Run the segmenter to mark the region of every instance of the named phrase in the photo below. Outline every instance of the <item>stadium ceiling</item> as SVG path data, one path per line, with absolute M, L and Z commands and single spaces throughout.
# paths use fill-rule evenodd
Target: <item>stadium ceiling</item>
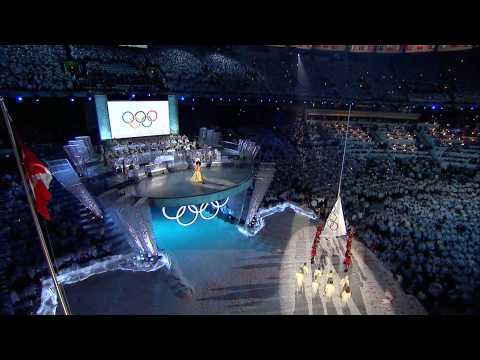
M 479 45 L 266 45 L 268 46 L 296 48 L 306 50 L 340 51 L 344 51 L 362 53 L 408 53 L 431 52 L 439 51 L 440 52 L 449 51 L 468 50 Z

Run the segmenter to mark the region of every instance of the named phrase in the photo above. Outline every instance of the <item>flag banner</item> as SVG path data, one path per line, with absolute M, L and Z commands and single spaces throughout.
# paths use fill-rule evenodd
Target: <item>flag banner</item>
M 9 114 L 2 97 L 0 97 L 0 105 L 15 156 L 19 173 L 20 173 L 26 196 L 33 220 L 48 267 L 60 304 L 61 303 L 64 314 L 69 316 L 71 313 L 69 307 L 65 299 L 61 286 L 57 279 L 56 273 L 41 226 L 38 219 L 37 212 L 46 220 L 51 220 L 48 208 L 48 204 L 52 196 L 49 190 L 49 186 L 52 180 L 52 176 L 49 170 L 25 144 L 15 138 L 13 126 L 13 121 Z
M 312 48 L 318 50 L 337 51 L 345 51 L 346 49 L 346 45 L 312 45 Z
M 381 53 L 401 53 L 402 51 L 402 45 L 377 45 L 376 48 L 376 52 Z
M 406 45 L 405 48 L 405 52 L 408 53 L 428 52 L 433 52 L 435 49 L 435 45 Z
M 51 198 L 51 194 L 49 191 L 49 186 L 52 180 L 52 175 L 46 166 L 42 164 L 35 154 L 23 144 L 21 144 L 21 152 L 24 164 L 25 172 L 26 177 L 30 185 L 35 201 L 35 206 L 38 213 L 46 220 L 51 220 L 48 208 L 48 203 Z
M 350 51 L 353 52 L 357 52 L 361 53 L 362 52 L 366 53 L 375 52 L 376 45 L 351 45 L 350 47 Z
M 322 238 L 327 238 L 332 239 L 338 237 L 345 236 L 347 235 L 345 222 L 344 218 L 343 213 L 341 198 L 339 196 L 334 206 L 327 219 L 321 235 Z
M 438 45 L 438 51 L 450 51 L 465 50 L 472 49 L 473 46 L 471 45 Z

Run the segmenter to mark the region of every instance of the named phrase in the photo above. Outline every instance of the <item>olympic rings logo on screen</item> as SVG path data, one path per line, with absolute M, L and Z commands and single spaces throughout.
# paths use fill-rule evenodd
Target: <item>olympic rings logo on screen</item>
M 128 110 L 122 114 L 122 121 L 130 126 L 131 128 L 136 129 L 142 126 L 148 128 L 152 126 L 153 122 L 157 120 L 158 116 L 157 112 L 154 110 L 150 110 L 146 113 L 143 111 L 139 111 L 134 114 Z

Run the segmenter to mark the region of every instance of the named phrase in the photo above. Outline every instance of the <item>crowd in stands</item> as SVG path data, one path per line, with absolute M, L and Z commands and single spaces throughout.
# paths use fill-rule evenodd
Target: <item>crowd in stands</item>
M 479 309 L 474 306 L 480 295 L 480 264 L 476 255 L 480 246 L 480 230 L 478 222 L 480 214 L 480 203 L 474 201 L 480 194 L 480 173 L 476 170 L 449 166 L 445 168 L 431 156 L 418 157 L 418 150 L 410 144 L 395 150 L 410 152 L 408 157 L 394 157 L 388 148 L 383 156 L 358 157 L 354 152 L 347 152 L 341 193 L 348 226 L 355 229 L 356 237 L 375 253 L 389 268 L 407 292 L 416 296 L 431 312 L 448 313 L 478 313 Z M 261 156 L 277 163 L 278 174 L 264 199 L 262 207 L 269 207 L 286 200 L 294 201 L 316 210 L 324 221 L 336 198 L 342 158 L 343 140 L 331 141 L 331 132 L 324 132 L 325 128 L 335 131 L 335 126 L 310 125 L 299 122 L 296 127 L 304 130 L 291 131 L 292 135 L 277 133 L 261 138 L 269 138 L 276 146 L 263 146 Z M 292 139 L 304 149 L 290 148 Z M 308 136 L 313 132 L 316 136 Z M 392 124 L 391 129 L 397 128 Z
M 453 128 L 436 123 L 432 126 L 429 126 L 424 134 L 426 139 L 435 146 L 435 152 L 434 154 L 443 167 L 447 167 L 450 165 L 460 164 L 471 169 L 476 169 L 480 161 L 480 144 L 478 136 L 478 128 L 466 127 L 462 128 L 458 127 Z
M 149 89 L 158 89 L 158 83 L 170 91 L 199 91 L 216 93 L 225 91 L 246 93 L 253 92 L 261 85 L 262 78 L 258 72 L 250 66 L 226 55 L 215 52 L 211 53 L 204 53 L 190 48 L 174 47 L 150 47 L 149 51 L 126 48 L 114 48 L 110 51 L 103 47 L 70 45 L 70 52 L 73 59 L 86 69 L 84 83 L 104 86 L 117 84 L 128 85 L 147 85 Z
M 449 147 L 457 145 L 458 146 L 463 146 L 476 148 L 480 146 L 478 139 L 478 134 L 475 130 L 469 133 L 461 129 L 451 129 L 443 127 L 436 126 L 429 129 L 429 135 L 433 138 L 436 145 L 441 146 Z
M 392 145 L 391 143 L 389 150 L 393 152 L 409 152 L 414 153 L 418 150 L 417 149 L 416 145 L 412 143 L 408 144 L 403 144 L 393 143 Z
M 387 141 L 395 141 L 412 142 L 414 138 L 414 135 L 413 135 L 407 130 L 405 126 L 397 125 L 394 126 L 390 125 L 389 128 L 384 133 Z
M 478 49 L 456 53 L 385 56 L 377 54 L 364 54 L 317 52 L 302 53 L 301 57 L 297 57 L 297 52 L 290 49 L 272 48 L 259 52 L 247 46 L 214 49 L 182 46 L 151 46 L 147 49 L 129 48 L 116 46 L 62 45 L 5 45 L 0 47 L 0 89 L 37 91 L 42 90 L 60 91 L 101 89 L 110 90 L 127 86 L 149 90 L 226 94 L 242 94 L 302 96 L 336 98 L 340 97 L 370 100 L 401 102 L 447 102 L 454 99 L 458 90 L 458 98 L 467 101 L 478 92 L 474 85 L 480 81 L 480 73 L 477 68 Z
M 8 46 L 0 46 L 0 89 L 36 91 L 37 90 L 70 90 L 74 88 L 74 84 L 71 78 L 65 71 L 63 67 L 63 62 L 67 57 L 65 47 L 60 45 L 26 45 L 18 46 L 10 45 Z
M 188 89 L 189 84 L 194 84 L 203 77 L 203 73 L 202 62 L 189 52 L 179 49 L 169 49 L 159 54 L 158 58 L 153 61 L 155 65 L 160 67 L 165 77 L 167 87 L 172 90 L 183 90 Z
M 5 286 L 10 290 L 2 311 L 6 313 L 25 314 L 35 313 L 40 303 L 41 280 L 50 275 L 42 252 L 24 191 L 17 172 L 4 172 L 0 179 L 0 208 L 1 217 L 0 246 L 5 249 L 7 255 L 2 260 L 2 270 L 5 274 Z M 53 197 L 50 212 L 53 221 L 47 222 L 41 221 L 47 241 L 54 259 L 57 270 L 85 265 L 90 261 L 112 254 L 112 244 L 105 239 L 106 226 L 103 220 L 96 219 L 78 203 L 79 202 L 54 179 L 51 186 Z M 8 303 L 10 311 L 5 311 Z M 93 232 L 88 227 L 97 229 Z
M 471 311 L 479 293 L 479 280 L 480 268 L 476 254 L 480 245 L 480 235 L 478 225 L 480 206 L 474 199 L 480 194 L 480 176 L 460 172 L 458 169 L 443 169 L 430 160 L 419 160 L 405 159 L 394 162 L 368 163 L 365 169 L 356 173 L 354 178 L 345 177 L 345 210 L 352 226 L 355 226 L 359 239 L 375 252 L 383 262 L 387 264 L 408 293 L 414 294 L 433 311 Z
M 346 133 L 350 142 L 350 148 L 355 147 L 370 147 L 374 146 L 374 141 L 368 130 L 368 127 L 362 124 L 349 124 L 347 134 L 347 126 L 346 122 L 330 122 L 326 121 L 322 123 L 322 128 L 325 128 L 334 130 L 332 138 L 338 140 L 344 140 Z M 318 131 L 310 131 L 312 136 L 318 134 Z M 315 126 L 314 124 L 311 126 Z

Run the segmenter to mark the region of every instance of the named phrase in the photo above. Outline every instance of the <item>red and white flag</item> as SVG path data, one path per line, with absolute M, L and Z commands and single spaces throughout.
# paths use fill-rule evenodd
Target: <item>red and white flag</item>
M 23 144 L 21 144 L 21 152 L 25 170 L 25 174 L 32 190 L 33 195 L 35 199 L 35 206 L 38 213 L 46 220 L 51 220 L 48 208 L 48 203 L 52 196 L 49 190 L 49 186 L 52 180 L 52 175 L 46 166 L 42 164 L 35 154 L 27 147 Z

